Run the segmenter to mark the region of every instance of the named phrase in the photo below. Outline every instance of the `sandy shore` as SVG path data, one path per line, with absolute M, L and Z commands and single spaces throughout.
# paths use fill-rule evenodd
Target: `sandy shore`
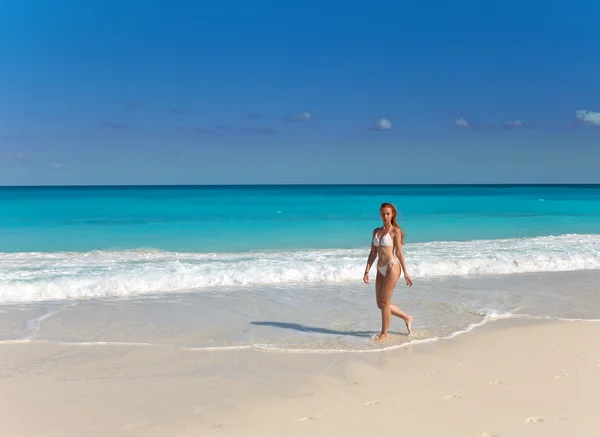
M 506 320 L 494 322 L 457 338 L 381 353 L 359 354 L 311 354 L 263 352 L 253 350 L 208 352 L 188 351 L 170 347 L 78 346 L 36 342 L 0 345 L 0 437 L 108 436 L 399 436 L 550 436 L 573 437 L 597 435 L 600 423 L 600 322 L 534 322 Z

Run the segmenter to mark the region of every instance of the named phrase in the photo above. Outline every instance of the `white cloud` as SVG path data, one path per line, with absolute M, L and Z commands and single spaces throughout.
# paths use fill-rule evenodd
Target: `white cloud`
M 392 124 L 391 121 L 385 118 L 382 118 L 377 121 L 374 124 L 371 128 L 371 130 L 375 130 L 380 131 L 390 130 L 392 128 Z
M 25 135 L 21 134 L 22 135 L 5 135 L 0 138 L 3 141 L 10 141 L 27 140 L 31 140 L 31 138 Z
M 523 125 L 523 123 L 519 120 L 511 120 L 507 122 L 508 127 L 522 127 Z
M 304 113 L 292 115 L 288 117 L 288 121 L 291 122 L 305 122 L 310 120 L 312 116 L 309 112 L 302 112 Z
M 467 129 L 470 128 L 470 125 L 468 121 L 463 118 L 460 118 L 454 121 L 454 126 Z
M 577 110 L 576 113 L 576 118 L 585 124 L 595 126 L 600 126 L 600 112 L 595 112 L 584 110 Z

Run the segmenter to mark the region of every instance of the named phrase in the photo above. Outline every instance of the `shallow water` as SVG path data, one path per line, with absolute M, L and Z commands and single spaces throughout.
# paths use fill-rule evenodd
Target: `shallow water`
M 445 278 L 422 278 L 409 288 L 399 284 L 392 301 L 415 317 L 414 334 L 408 338 L 403 321 L 394 317 L 389 342 L 377 343 L 372 338 L 380 329 L 380 314 L 375 304 L 373 286 L 358 283 L 303 286 L 250 287 L 243 290 L 216 288 L 169 295 L 156 294 L 139 298 L 93 299 L 75 302 L 14 304 L 1 306 L 3 340 L 33 339 L 81 344 L 88 343 L 116 342 L 169 345 L 215 352 L 235 348 L 313 352 L 336 351 L 373 351 L 400 346 L 409 342 L 447 337 L 498 318 L 527 317 L 597 320 L 600 313 L 600 271 L 583 271 Z

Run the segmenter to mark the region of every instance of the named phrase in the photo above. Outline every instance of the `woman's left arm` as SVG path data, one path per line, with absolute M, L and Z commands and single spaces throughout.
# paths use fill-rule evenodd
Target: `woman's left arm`
M 406 266 L 404 255 L 402 249 L 401 232 L 398 228 L 394 234 L 395 242 L 396 254 L 400 262 L 406 283 L 408 286 L 412 286 L 412 280 L 409 275 L 407 271 Z

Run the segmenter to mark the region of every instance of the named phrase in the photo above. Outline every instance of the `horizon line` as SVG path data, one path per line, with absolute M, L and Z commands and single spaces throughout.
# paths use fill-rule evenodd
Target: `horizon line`
M 517 182 L 515 183 L 278 183 L 256 184 L 87 184 L 77 185 L 73 184 L 65 185 L 0 185 L 0 189 L 37 188 L 218 188 L 227 187 L 231 188 L 270 187 L 313 187 L 328 186 L 333 187 L 366 186 L 393 187 L 411 186 L 415 187 L 419 186 L 426 187 L 460 186 L 467 187 L 545 187 L 571 186 L 586 187 L 600 187 L 600 183 L 527 183 Z

